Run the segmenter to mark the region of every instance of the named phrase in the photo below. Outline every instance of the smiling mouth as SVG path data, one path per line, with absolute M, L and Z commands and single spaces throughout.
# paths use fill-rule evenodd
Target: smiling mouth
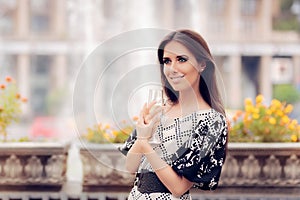
M 172 80 L 174 80 L 179 79 L 184 77 L 184 75 L 181 76 L 171 77 L 169 78 Z

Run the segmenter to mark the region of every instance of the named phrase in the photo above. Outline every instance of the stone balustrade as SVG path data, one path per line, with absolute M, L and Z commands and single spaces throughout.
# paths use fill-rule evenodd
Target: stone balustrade
M 1 143 L 0 148 L 0 190 L 15 189 L 15 190 L 30 189 L 36 190 L 37 188 L 50 189 L 60 189 L 66 180 L 67 159 L 68 149 L 68 145 L 56 143 L 35 143 L 25 142 L 23 143 Z
M 44 199 L 80 199 L 84 200 L 89 199 L 120 199 L 125 200 L 132 185 L 135 177 L 125 171 L 125 157 L 117 150 L 118 144 L 80 144 L 80 157 L 82 165 L 82 171 L 83 177 L 82 182 L 74 184 L 66 180 L 66 168 L 68 152 L 68 146 L 64 145 L 47 143 L 34 144 L 26 143 L 4 143 L 0 145 L 0 191 L 0 199 L 8 200 L 22 199 L 27 200 L 32 198 L 35 199 L 40 196 Z M 243 199 L 260 200 L 281 199 L 298 200 L 300 195 L 300 143 L 229 143 L 227 157 L 222 173 L 218 189 L 212 192 L 193 189 L 191 192 L 194 199 L 204 200 L 213 199 Z M 69 160 L 70 166 L 75 161 Z M 17 192 L 8 192 L 13 189 Z
M 300 194 L 300 143 L 229 143 L 226 161 L 224 166 L 219 184 L 219 188 L 224 192 L 226 190 L 231 191 L 235 189 L 242 192 L 249 192 L 249 188 L 262 192 L 276 188 L 281 192 L 295 193 Z M 83 186 L 84 190 L 89 190 L 93 188 L 104 188 L 110 186 L 121 188 L 131 188 L 134 179 L 133 175 L 126 173 L 124 169 L 125 158 L 117 149 L 117 145 L 110 144 L 106 145 L 97 145 L 88 145 L 80 150 L 81 157 L 83 165 Z
M 221 178 L 220 185 L 223 187 L 255 187 L 266 188 L 270 187 L 291 188 L 297 187 L 300 191 L 300 143 L 230 143 L 228 150 L 228 154 Z

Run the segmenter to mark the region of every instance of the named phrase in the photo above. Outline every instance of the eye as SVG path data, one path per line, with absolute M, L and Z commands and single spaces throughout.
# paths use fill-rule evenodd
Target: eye
M 182 56 L 178 57 L 177 61 L 178 60 L 180 62 L 186 62 L 188 59 L 184 57 L 180 57 Z
M 171 60 L 166 58 L 167 59 L 163 59 L 163 64 L 167 65 L 168 64 L 172 61 Z

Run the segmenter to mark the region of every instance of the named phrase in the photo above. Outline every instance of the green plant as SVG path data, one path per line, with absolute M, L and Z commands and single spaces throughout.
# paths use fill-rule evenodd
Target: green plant
M 273 91 L 273 96 L 274 98 L 279 100 L 280 101 L 284 101 L 288 103 L 294 103 L 300 100 L 300 94 L 298 90 L 293 85 L 289 84 L 277 84 L 279 85 L 275 85 Z
M 274 30 L 283 31 L 300 31 L 300 25 L 296 15 L 291 11 L 291 7 L 292 7 L 294 1 L 292 0 L 284 0 L 280 1 L 280 10 L 279 15 L 273 17 L 273 28 Z
M 300 126 L 297 121 L 297 120 L 289 118 L 288 115 L 293 111 L 293 105 L 282 102 L 274 98 L 269 106 L 263 104 L 263 96 L 258 94 L 254 104 L 250 98 L 245 99 L 245 106 L 244 110 L 240 110 L 235 113 L 231 120 L 232 125 L 230 129 L 229 136 L 229 141 L 234 142 L 295 142 L 300 141 Z
M 22 112 L 21 108 L 21 104 L 23 101 L 23 103 L 27 102 L 27 98 L 22 98 L 20 94 L 18 92 L 16 84 L 16 81 L 11 78 L 12 77 L 7 76 L 5 79 L 5 84 L 1 84 L 0 87 L 0 134 L 3 135 L 3 140 L 6 141 L 7 139 L 7 127 L 13 122 L 17 122 L 19 119 Z

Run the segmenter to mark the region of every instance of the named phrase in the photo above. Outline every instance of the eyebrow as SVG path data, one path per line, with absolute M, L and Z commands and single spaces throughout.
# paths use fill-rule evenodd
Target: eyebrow
M 186 55 L 179 55 L 175 57 L 178 58 L 182 58 L 180 57 L 186 58 L 190 58 Z M 171 59 L 168 57 L 163 57 L 163 59 Z

